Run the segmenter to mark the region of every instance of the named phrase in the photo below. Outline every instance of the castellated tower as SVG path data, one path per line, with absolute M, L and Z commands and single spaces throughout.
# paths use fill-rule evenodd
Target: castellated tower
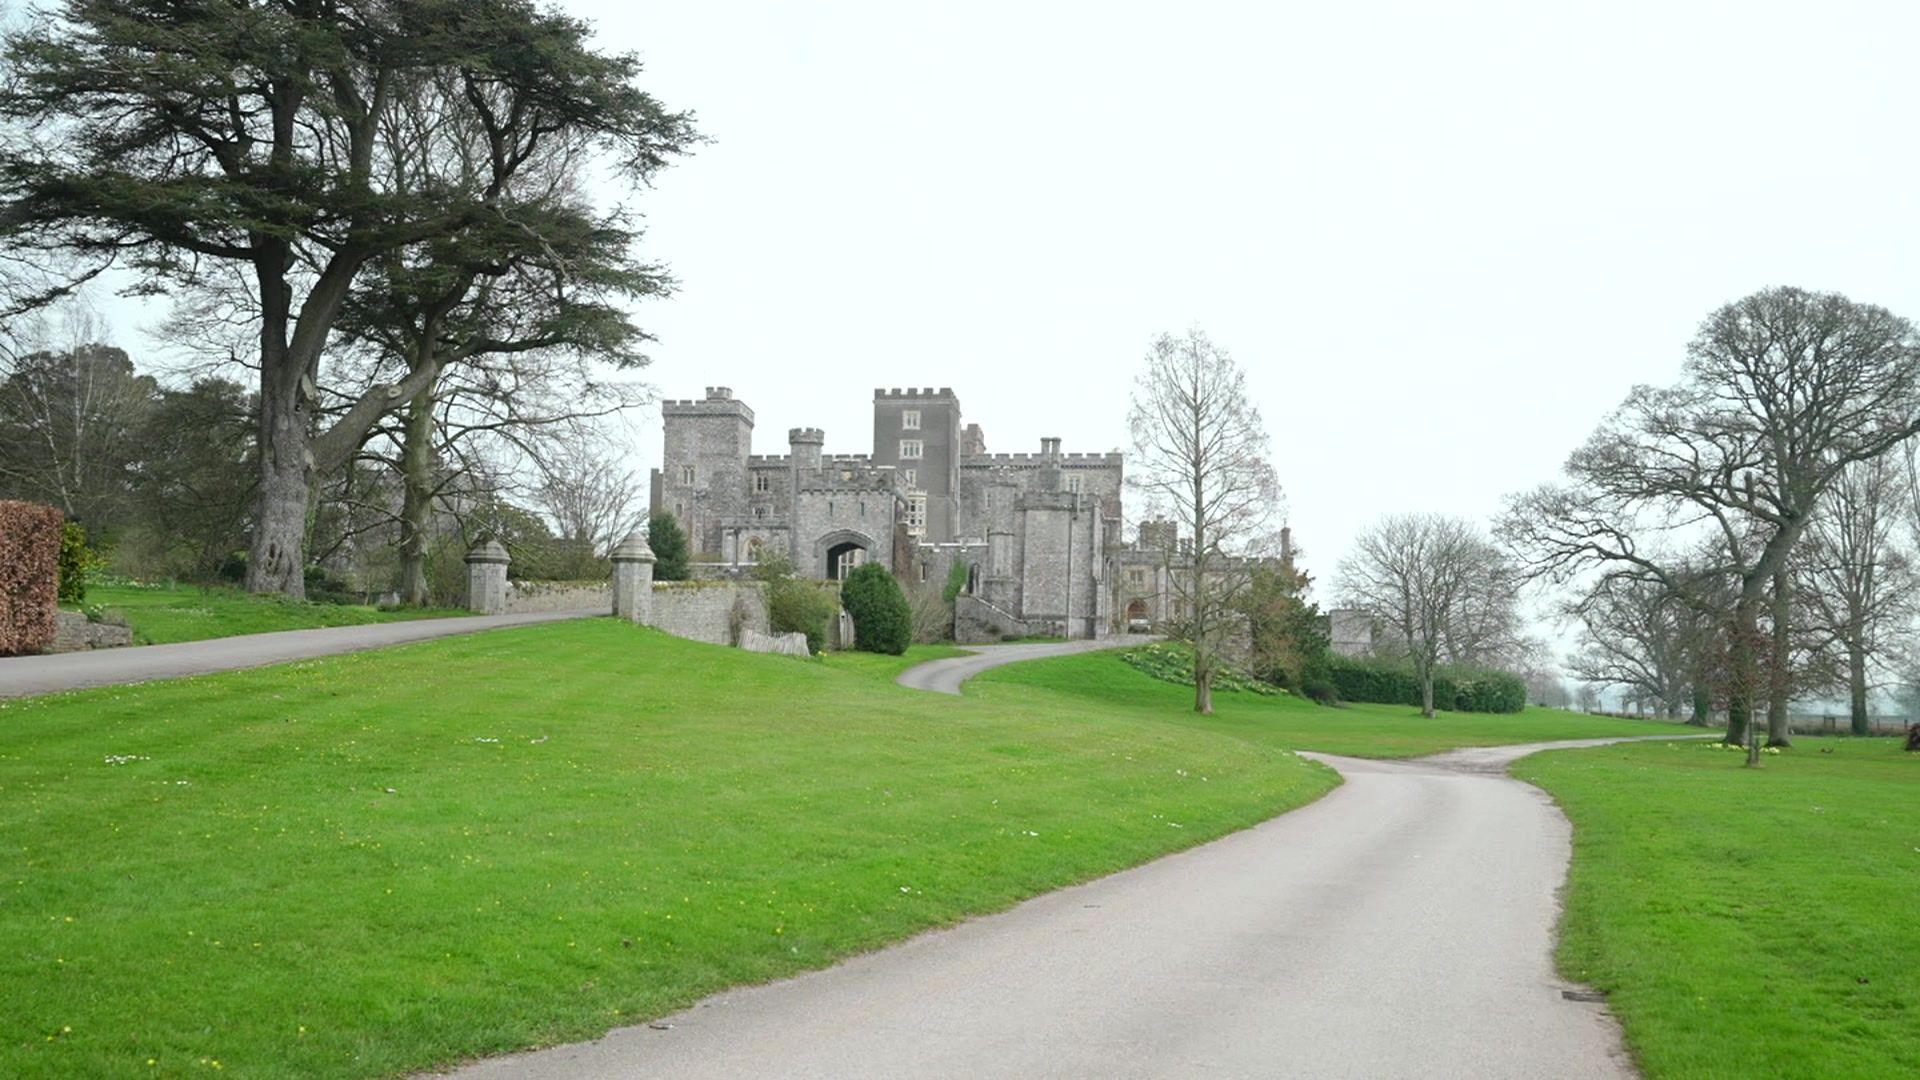
M 796 487 L 805 484 L 810 476 L 815 476 L 821 468 L 825 436 L 822 428 L 791 428 L 788 437 L 792 471 Z
M 748 468 L 754 413 L 745 403 L 735 399 L 729 387 L 708 387 L 702 400 L 671 400 L 663 402 L 664 453 L 655 491 L 654 509 L 673 512 L 686 532 L 696 556 L 717 554 L 723 550 L 723 525 L 749 518 Z
M 874 438 L 872 460 L 876 467 L 895 466 L 901 489 L 907 493 L 910 534 L 929 542 L 947 542 L 955 539 L 958 514 L 959 470 L 963 449 L 960 404 L 951 387 L 874 390 Z

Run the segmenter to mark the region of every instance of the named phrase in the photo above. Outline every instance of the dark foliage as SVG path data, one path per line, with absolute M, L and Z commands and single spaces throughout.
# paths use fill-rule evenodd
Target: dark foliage
M 867 563 L 854 570 L 842 584 L 842 601 L 854 623 L 855 649 L 897 655 L 904 653 L 912 640 L 912 617 L 910 607 L 903 592 L 891 573 L 878 563 Z
M 1433 692 L 1435 709 L 1464 712 L 1507 713 L 1520 712 L 1526 706 L 1526 686 L 1520 678 L 1506 672 L 1458 668 L 1443 668 L 1435 671 Z M 1421 682 L 1409 666 L 1386 660 L 1366 660 L 1337 656 L 1329 657 L 1328 673 L 1341 701 L 1422 706 Z
M 687 580 L 689 573 L 690 551 L 686 534 L 672 513 L 660 512 L 650 516 L 648 526 L 648 543 L 655 556 L 654 579 L 661 581 Z

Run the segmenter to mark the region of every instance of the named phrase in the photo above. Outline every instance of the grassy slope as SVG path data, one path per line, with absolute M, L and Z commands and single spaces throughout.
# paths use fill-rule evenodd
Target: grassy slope
M 140 644 L 159 644 L 264 632 L 468 614 L 454 609 L 410 609 L 384 612 L 371 606 L 298 602 L 251 595 L 237 589 L 176 584 L 148 586 L 124 585 L 95 585 L 88 590 L 87 604 L 123 614 Z
M 1203 721 L 1182 709 L 1183 689 L 1155 682 L 1108 656 L 1005 668 L 965 699 L 917 693 L 890 684 L 903 660 L 843 657 L 818 664 L 697 645 L 605 619 L 500 632 L 246 672 L 27 700 L 0 706 L 0 1046 L 0 1074 L 153 1075 L 226 1067 L 256 1075 L 360 1075 L 398 1072 L 469 1055 L 586 1036 L 682 1005 L 722 986 L 780 976 L 1219 835 L 1313 799 L 1334 777 L 1283 750 L 1293 743 L 1401 754 L 1460 742 L 1616 730 L 1621 723 L 1570 717 L 1418 721 L 1405 710 L 1359 709 L 1329 715 L 1284 699 L 1223 696 L 1220 716 Z
M 1559 963 L 1568 975 L 1609 991 L 1611 1008 L 1623 1019 L 1630 1045 L 1650 1075 L 1658 1077 L 1880 1077 L 1920 1075 L 1920 935 L 1914 930 L 1920 887 L 1920 755 L 1904 754 L 1893 739 L 1804 739 L 1757 771 L 1742 768 L 1742 754 L 1693 746 L 1644 745 L 1544 755 L 1519 762 L 1513 772 L 1550 790 L 1575 823 L 1575 856 Z
M 1457 747 L 1624 735 L 1681 734 L 1689 731 L 1674 724 L 1611 718 L 1534 708 L 1512 715 L 1445 713 L 1426 721 L 1412 707 L 1360 704 L 1331 709 L 1288 696 L 1265 697 L 1249 694 L 1215 694 L 1215 714 L 1212 718 L 1185 717 L 1183 722 L 1206 729 L 1342 755 L 1377 758 L 1414 756 Z M 1172 717 L 1192 708 L 1192 688 L 1140 676 L 1111 654 L 1087 653 L 1036 664 L 1019 664 L 991 670 L 968 683 L 968 693 L 985 702 L 1017 702 L 1033 690 L 1069 693 L 1110 708 L 1145 710 Z

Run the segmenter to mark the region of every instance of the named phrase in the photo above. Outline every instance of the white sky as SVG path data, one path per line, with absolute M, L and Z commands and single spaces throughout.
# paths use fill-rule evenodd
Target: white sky
M 649 220 L 648 255 L 672 264 L 682 291 L 641 311 L 660 340 L 648 378 L 669 398 L 728 384 L 758 412 L 757 451 L 781 452 L 789 426 L 825 426 L 830 451 L 868 450 L 873 386 L 952 385 L 995 451 L 1033 450 L 1046 434 L 1081 452 L 1124 447 L 1128 383 L 1152 334 L 1199 324 L 1246 365 L 1269 426 L 1296 533 L 1324 587 L 1353 534 L 1380 513 L 1416 508 L 1489 516 L 1504 494 L 1544 480 L 1633 382 L 1671 380 L 1695 325 L 1712 307 L 1773 283 L 1834 290 L 1920 316 L 1915 250 L 1920 231 L 1920 5 L 1905 2 L 1152 4 L 678 3 L 572 0 L 567 6 L 597 21 L 606 47 L 640 52 L 648 88 L 672 106 L 694 109 L 712 142 L 634 202 Z M 636 469 L 658 461 L 658 410 L 650 410 L 634 447 Z

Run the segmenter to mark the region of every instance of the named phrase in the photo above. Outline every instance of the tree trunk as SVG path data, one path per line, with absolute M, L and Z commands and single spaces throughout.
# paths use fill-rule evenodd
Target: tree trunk
M 1736 603 L 1728 640 L 1728 722 L 1723 741 L 1729 745 L 1741 746 L 1745 743 L 1747 729 L 1752 719 L 1752 697 L 1756 676 L 1753 652 L 1753 637 L 1757 629 L 1753 602 L 1743 599 Z
M 1428 668 L 1422 675 L 1421 683 L 1422 689 L 1422 717 L 1431 719 L 1435 716 L 1434 699 L 1434 678 L 1432 670 Z
M 1196 665 L 1195 676 L 1195 713 L 1209 715 L 1213 713 L 1212 696 L 1212 674 L 1210 666 Z
M 405 604 L 423 606 L 430 600 L 426 569 L 426 558 L 431 520 L 432 484 L 432 394 L 424 390 L 412 399 L 404 427 L 402 453 L 403 501 L 401 523 L 401 572 L 400 595 Z
M 1865 736 L 1871 733 L 1868 709 L 1868 689 L 1866 675 L 1866 651 L 1856 643 L 1850 643 L 1848 651 L 1850 702 L 1851 707 L 1850 718 L 1852 735 Z
M 1788 711 L 1790 690 L 1791 628 L 1791 579 L 1783 569 L 1774 575 L 1772 603 L 1772 625 L 1769 678 L 1767 747 L 1788 746 L 1791 742 Z
M 291 370 L 282 319 L 277 327 L 270 313 L 263 326 L 260 408 L 260 487 L 257 495 L 246 580 L 249 593 L 279 593 L 295 599 L 304 599 L 304 546 L 311 486 L 308 420 L 302 400 L 299 370 Z
M 1709 693 L 1704 680 L 1696 677 L 1692 689 L 1692 712 L 1687 722 L 1688 726 L 1708 727 L 1710 723 L 1710 702 Z

